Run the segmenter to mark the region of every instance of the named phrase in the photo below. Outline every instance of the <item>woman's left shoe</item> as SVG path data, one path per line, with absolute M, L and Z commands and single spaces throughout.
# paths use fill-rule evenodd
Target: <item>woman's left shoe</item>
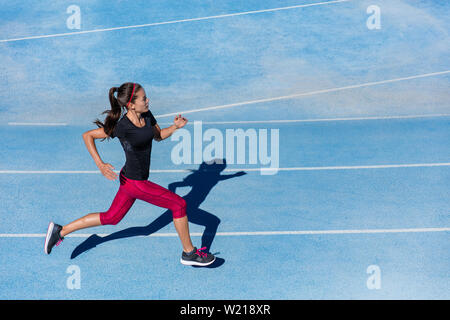
M 54 223 L 50 221 L 47 232 L 45 241 L 44 250 L 46 254 L 50 254 L 52 249 L 55 245 L 58 246 L 64 239 L 65 238 L 60 236 L 60 231 L 62 230 L 62 226 Z

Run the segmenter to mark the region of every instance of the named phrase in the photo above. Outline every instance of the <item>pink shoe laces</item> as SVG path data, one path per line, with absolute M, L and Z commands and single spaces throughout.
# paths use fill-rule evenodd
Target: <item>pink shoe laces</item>
M 63 242 L 64 238 L 59 238 L 59 240 L 56 244 L 55 246 L 58 246 Z
M 206 257 L 207 255 L 207 253 L 201 252 L 201 250 L 205 250 L 206 248 L 207 247 L 203 247 L 199 249 L 197 249 L 196 254 L 200 256 L 201 257 Z

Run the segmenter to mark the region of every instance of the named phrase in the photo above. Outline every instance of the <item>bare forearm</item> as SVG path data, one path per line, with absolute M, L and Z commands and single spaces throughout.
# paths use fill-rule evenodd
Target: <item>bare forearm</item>
M 169 127 L 161 129 L 160 134 L 161 140 L 167 139 L 169 137 L 176 131 L 177 128 L 174 124 Z
M 188 120 L 180 115 L 177 115 L 174 119 L 174 123 L 169 127 L 162 129 L 160 128 L 158 124 L 155 124 L 155 134 L 154 139 L 157 141 L 161 141 L 171 136 L 177 129 L 182 128 L 185 126 Z
M 88 150 L 93 159 L 97 166 L 103 162 L 99 155 L 96 147 L 94 138 L 91 136 L 87 135 L 83 135 L 83 139 Z

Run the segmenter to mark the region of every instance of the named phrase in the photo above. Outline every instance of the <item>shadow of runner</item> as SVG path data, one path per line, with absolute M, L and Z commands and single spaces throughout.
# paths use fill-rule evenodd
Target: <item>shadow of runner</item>
M 204 162 L 200 165 L 198 170 L 195 170 L 181 181 L 174 182 L 169 184 L 168 189 L 175 193 L 176 188 L 189 186 L 192 187 L 191 191 L 183 197 L 187 205 L 187 214 L 189 222 L 200 225 L 205 227 L 201 240 L 201 247 L 206 247 L 208 252 L 211 247 L 219 225 L 221 221 L 217 216 L 199 208 L 201 204 L 206 198 L 212 189 L 217 183 L 229 179 L 247 174 L 242 171 L 229 175 L 221 175 L 221 173 L 226 167 L 226 163 L 225 159 L 217 159 L 210 164 Z M 122 230 L 103 237 L 93 234 L 75 248 L 71 255 L 71 260 L 84 252 L 93 248 L 100 244 L 113 240 L 137 236 L 148 236 L 162 229 L 173 221 L 172 212 L 167 209 L 162 215 L 146 226 L 133 227 Z M 224 263 L 224 259 L 216 257 L 216 261 L 208 267 L 211 268 L 218 267 Z

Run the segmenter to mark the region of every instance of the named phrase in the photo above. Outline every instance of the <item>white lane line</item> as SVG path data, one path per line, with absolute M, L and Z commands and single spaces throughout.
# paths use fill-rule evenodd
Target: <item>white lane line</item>
M 49 38 L 66 36 L 70 36 L 82 34 L 94 33 L 128 29 L 132 29 L 155 26 L 198 21 L 215 19 L 245 15 L 279 11 L 286 10 L 316 6 L 322 5 L 333 4 L 344 2 L 348 2 L 352 0 L 338 0 L 334 1 L 321 2 L 306 4 L 284 7 L 259 10 L 219 15 L 195 18 L 162 22 L 118 27 L 99 29 L 83 31 L 64 33 L 45 35 L 34 36 L 24 37 L 12 39 L 8 39 L 0 40 L 0 43 L 34 39 Z
M 271 171 L 275 170 L 280 171 L 309 171 L 332 170 L 347 170 L 370 169 L 408 168 L 427 167 L 437 167 L 450 166 L 450 162 L 448 163 L 429 163 L 407 164 L 397 164 L 375 165 L 345 166 L 333 166 L 311 167 L 299 167 L 277 168 L 264 167 L 258 168 L 232 168 L 224 169 L 225 172 L 250 171 L 262 171 L 266 170 Z M 57 170 L 0 170 L 0 174 L 102 174 L 99 170 Z M 149 173 L 180 173 L 197 171 L 194 169 L 169 169 L 163 170 L 150 170 Z M 120 170 L 113 170 L 115 172 L 119 174 Z
M 8 122 L 8 125 L 17 126 L 67 126 L 67 123 L 41 123 L 23 122 Z
M 99 174 L 102 173 L 98 170 L 0 170 L 0 174 Z M 193 170 L 185 169 L 175 169 L 171 170 L 150 170 L 151 173 L 169 173 L 186 172 L 190 172 Z M 118 173 L 121 171 L 119 170 L 113 170 L 114 172 Z
M 384 116 L 362 117 L 334 118 L 305 119 L 276 120 L 264 120 L 242 121 L 213 121 L 191 120 L 187 124 L 193 125 L 195 121 L 200 121 L 204 124 L 244 124 L 275 123 L 279 124 L 288 123 L 327 122 L 338 121 L 351 121 L 374 120 L 379 120 L 402 119 L 415 119 L 419 118 L 442 117 L 446 117 L 450 116 L 450 114 L 425 114 L 421 115 L 414 115 L 392 116 Z M 166 122 L 168 123 L 158 123 L 164 125 L 170 125 L 174 123 Z
M 318 94 L 334 92 L 371 86 L 402 81 L 422 78 L 429 77 L 446 74 L 450 74 L 450 69 L 445 71 L 430 73 L 398 78 L 379 81 L 371 82 L 364 83 L 341 87 L 319 90 L 308 92 L 277 97 L 262 99 L 241 102 L 230 104 L 209 107 L 187 110 L 155 116 L 155 118 L 159 118 L 172 116 L 180 114 L 185 114 L 213 110 L 229 108 L 246 105 L 277 101 L 314 95 Z
M 187 123 L 189 125 L 193 125 L 195 121 L 200 121 L 204 124 L 268 124 L 275 123 L 273 124 L 296 123 L 323 122 L 344 121 L 354 121 L 377 120 L 404 119 L 433 118 L 431 117 L 449 117 L 450 114 L 423 114 L 421 115 L 413 115 L 391 116 L 383 116 L 361 117 L 335 118 L 304 119 L 275 120 L 268 120 L 236 121 L 212 121 L 192 120 Z M 67 123 L 31 123 L 9 122 L 8 125 L 23 126 L 67 126 Z M 159 122 L 160 125 L 171 125 L 174 123 L 168 122 Z
M 316 235 L 339 234 L 365 234 L 400 233 L 412 233 L 435 232 L 446 232 L 450 231 L 450 228 L 442 227 L 444 228 L 414 228 L 392 229 L 364 229 L 342 230 L 309 230 L 287 231 L 263 231 L 241 232 L 217 232 L 215 236 L 262 236 L 285 235 Z M 0 234 L 0 238 L 41 238 L 47 235 L 44 233 L 35 233 L 13 234 L 3 233 L 5 234 Z M 151 237 L 178 237 L 178 233 L 155 233 L 148 235 Z M 65 237 L 86 238 L 91 236 L 94 234 L 70 234 Z M 204 233 L 192 232 L 190 236 L 202 236 Z M 98 236 L 103 237 L 110 235 L 108 234 L 97 234 Z
M 423 163 L 419 164 L 403 164 L 381 165 L 377 165 L 355 166 L 339 166 L 317 167 L 302 167 L 280 168 L 276 170 L 283 171 L 308 171 L 313 170 L 311 171 L 320 170 L 344 170 L 367 169 L 377 169 L 400 168 L 425 167 L 431 167 L 450 166 L 450 163 Z M 256 171 L 273 170 L 277 168 L 265 168 L 247 169 L 243 168 L 242 171 Z M 235 168 L 231 170 L 236 170 Z

